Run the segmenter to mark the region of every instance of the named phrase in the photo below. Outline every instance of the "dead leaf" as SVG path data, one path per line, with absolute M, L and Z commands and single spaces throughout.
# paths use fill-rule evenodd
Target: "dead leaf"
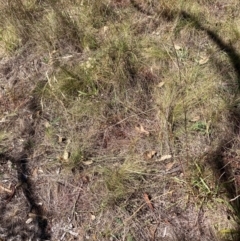
M 146 193 L 144 193 L 143 196 L 144 199 L 149 208 L 150 208 L 153 212 L 154 208 L 148 194 Z
M 200 116 L 198 115 L 196 116 L 195 116 L 189 121 L 193 122 L 196 122 L 200 120 Z
M 165 83 L 166 82 L 161 82 L 156 86 L 159 88 L 163 87 Z
M 66 161 L 69 159 L 70 155 L 70 153 L 69 152 L 65 150 L 63 155 L 62 158 Z
M 44 124 L 45 127 L 48 128 L 51 126 L 49 122 L 47 120 Z
M 67 138 L 61 136 L 57 134 L 58 138 L 58 143 L 66 142 Z
M 88 166 L 89 165 L 90 165 L 94 162 L 90 160 L 88 161 L 84 161 L 83 164 Z
M 207 56 L 202 56 L 199 61 L 198 60 L 199 65 L 203 65 L 207 63 L 209 61 L 209 57 Z
M 142 125 L 141 126 L 141 123 L 139 127 L 136 126 L 135 128 L 139 133 L 144 134 L 148 136 L 150 133 L 144 129 Z
M 79 237 L 78 233 L 76 232 L 74 232 L 70 230 L 69 231 L 68 230 L 69 234 L 73 235 L 71 236 Z
M 12 162 L 8 160 L 7 163 L 8 169 L 11 170 L 12 168 Z
M 56 173 L 57 175 L 60 174 L 61 170 L 60 166 L 59 168 L 56 169 Z
M 172 163 L 168 163 L 166 166 L 166 171 L 170 171 L 168 170 L 172 169 L 173 165 L 174 167 L 175 162 L 170 162 Z
M 103 28 L 103 32 L 106 33 L 108 31 L 109 27 L 108 26 L 104 26 Z
M 3 117 L 0 121 L 0 123 L 3 123 L 7 121 L 5 117 Z
M 176 44 L 174 44 L 175 51 L 176 50 L 182 50 L 182 47 Z
M 13 192 L 13 191 L 0 185 L 0 192 L 6 192 L 12 194 Z
M 172 158 L 172 155 L 164 155 L 158 160 L 160 161 L 164 161 L 168 159 Z
M 40 113 L 40 111 L 36 111 L 36 117 L 39 118 L 40 118 L 41 111 Z
M 85 184 L 89 183 L 90 179 L 91 178 L 87 175 L 83 175 L 81 178 L 84 184 Z
M 152 237 L 151 241 L 152 240 L 155 240 L 155 237 L 157 229 L 159 225 L 157 224 L 150 226 L 149 230 Z
M 145 152 L 145 155 L 147 159 L 151 159 L 158 153 L 156 151 L 152 150 L 153 151 L 149 151 Z
M 32 222 L 33 220 L 33 218 L 29 218 L 26 220 L 26 224 L 28 224 Z
M 184 177 L 184 173 L 181 173 L 180 176 L 182 179 Z
M 58 135 L 58 142 L 61 143 L 62 143 L 62 138 L 63 140 L 62 136 Z
M 38 168 L 35 168 L 32 173 L 32 176 L 35 180 L 37 178 L 38 174 Z

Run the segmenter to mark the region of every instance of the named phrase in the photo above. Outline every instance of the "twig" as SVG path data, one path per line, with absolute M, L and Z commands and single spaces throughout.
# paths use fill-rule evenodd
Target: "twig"
M 140 113 L 136 113 L 129 116 L 123 119 L 112 125 L 108 127 L 107 127 L 105 131 L 110 128 L 120 124 L 128 119 L 133 118 L 131 117 L 139 116 L 141 114 L 146 114 L 146 113 L 151 111 L 155 109 L 156 108 L 152 108 L 148 110 Z
M 195 222 L 194 226 L 195 224 L 196 226 L 199 220 L 200 214 L 202 210 L 204 202 L 205 202 L 206 198 L 205 197 L 202 201 L 200 208 L 199 208 Z
M 231 199 L 230 198 L 230 202 L 234 201 L 240 197 L 240 195 L 236 196 L 235 198 Z
M 15 195 L 16 194 L 16 190 L 23 184 L 20 182 L 12 188 L 11 192 L 10 193 L 9 191 L 10 195 L 7 199 L 7 203 L 9 203 Z
M 76 207 L 76 204 L 80 196 L 80 193 L 82 189 L 81 190 L 81 186 L 78 193 L 78 194 L 73 206 L 72 211 L 71 217 L 69 221 L 70 223 L 73 219 Z

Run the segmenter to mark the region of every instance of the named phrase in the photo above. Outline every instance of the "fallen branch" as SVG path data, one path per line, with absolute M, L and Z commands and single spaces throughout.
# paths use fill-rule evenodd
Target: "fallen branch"
M 6 188 L 1 185 L 0 186 L 0 192 L 6 192 L 10 194 L 11 194 L 14 192 L 10 189 Z

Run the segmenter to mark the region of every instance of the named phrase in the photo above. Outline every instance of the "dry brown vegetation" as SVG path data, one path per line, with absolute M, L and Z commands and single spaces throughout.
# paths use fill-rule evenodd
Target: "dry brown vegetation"
M 151 0 L 92 0 L 16 0 L 8 1 L 0 0 L 0 198 L 0 240 L 119 240 L 123 241 L 158 240 L 239 240 L 239 222 L 240 208 L 238 199 L 240 180 L 239 170 L 240 150 L 239 140 L 240 94 L 240 56 L 237 52 L 240 48 L 240 3 L 235 0 L 194 1 L 186 0 L 173 1 Z

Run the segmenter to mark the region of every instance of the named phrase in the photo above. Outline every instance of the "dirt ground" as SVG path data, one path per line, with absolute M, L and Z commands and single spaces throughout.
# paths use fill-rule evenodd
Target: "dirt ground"
M 98 234 L 105 229 L 111 219 L 114 224 L 111 228 L 116 228 L 116 232 L 123 229 L 127 235 L 132 228 L 138 233 L 138 240 L 216 240 L 215 231 L 211 224 L 216 222 L 218 229 L 221 225 L 225 228 L 228 223 L 229 229 L 236 226 L 231 207 L 227 208 L 224 203 L 207 209 L 203 208 L 204 198 L 201 203 L 194 203 L 185 187 L 182 170 L 177 164 L 171 171 L 164 171 L 164 165 L 162 165 L 163 171 L 161 175 L 155 176 L 151 183 L 157 183 L 150 188 L 153 194 L 154 211 L 150 210 L 143 202 L 139 202 L 139 196 L 132 196 L 125 208 L 126 214 L 117 207 L 102 214 L 96 212 L 96 207 L 91 204 L 96 205 L 98 196 L 91 187 L 97 177 L 97 173 L 89 176 L 80 170 L 63 170 L 60 162 L 54 161 L 55 150 L 51 149 L 45 141 L 44 129 L 49 117 L 46 112 L 42 113 L 40 101 L 34 94 L 34 89 L 38 81 L 45 79 L 43 74 L 47 68 L 42 62 L 41 57 L 37 60 L 24 50 L 14 57 L 1 59 L 1 130 L 11 135 L 2 147 L 0 176 L 1 190 L 1 213 L 0 217 L 1 221 L 0 234 L 1 240 L 121 240 L 116 237 L 98 239 Z M 123 223 L 116 224 L 116 217 L 123 219 Z M 179 184 L 170 180 L 178 177 Z M 124 240 L 132 240 L 131 236 L 126 236 Z M 106 223 L 106 217 L 109 219 Z

